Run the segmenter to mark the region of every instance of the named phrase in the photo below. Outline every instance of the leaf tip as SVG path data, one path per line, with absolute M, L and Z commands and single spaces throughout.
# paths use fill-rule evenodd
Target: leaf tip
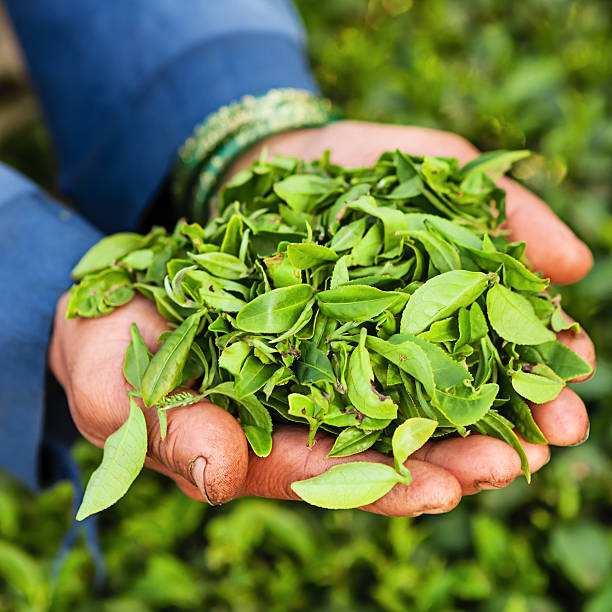
M 93 514 L 95 513 L 91 511 L 90 511 L 85 507 L 83 503 L 82 503 L 79 508 L 76 515 L 75 520 L 79 522 L 83 521 L 84 520 Z

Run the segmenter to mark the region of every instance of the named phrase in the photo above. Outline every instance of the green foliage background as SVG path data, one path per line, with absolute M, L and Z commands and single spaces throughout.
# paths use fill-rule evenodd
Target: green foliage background
M 368 0 L 298 0 L 308 30 L 312 62 L 321 87 L 350 117 L 435 127 L 458 132 L 483 149 L 528 147 L 537 153 L 517 168 L 514 174 L 542 196 L 594 249 L 597 264 L 587 279 L 563 292 L 567 310 L 582 322 L 597 344 L 599 363 L 596 376 L 580 388 L 592 418 L 590 442 L 580 447 L 553 450 L 553 461 L 535 476 L 531 487 L 519 480 L 505 490 L 480 493 L 447 515 L 391 520 L 357 511 L 326 512 L 294 503 L 247 499 L 211 509 L 188 500 L 164 480 L 149 473 L 139 479 L 125 499 L 101 517 L 101 541 L 110 574 L 105 588 L 94 591 L 94 566 L 82 541 L 69 553 L 58 575 L 51 580 L 52 562 L 70 522 L 72 495 L 70 485 L 61 484 L 35 498 L 6 478 L 0 479 L 0 610 L 33 610 L 133 612 L 148 610 L 213 610 L 438 611 L 465 610 L 519 612 L 569 610 L 612 611 L 612 532 L 609 507 L 612 500 L 612 430 L 607 409 L 612 399 L 612 210 L 612 6 L 605 0 L 526 0 L 517 4 L 487 0 Z M 49 143 L 39 123 L 27 121 L 0 140 L 0 157 L 51 188 L 54 175 Z M 87 476 L 99 460 L 100 452 L 83 442 L 75 453 Z

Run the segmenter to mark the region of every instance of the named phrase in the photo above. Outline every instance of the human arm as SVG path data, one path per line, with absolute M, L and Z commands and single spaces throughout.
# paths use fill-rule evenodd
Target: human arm
M 94 189 L 91 189 L 92 183 L 88 185 L 91 191 L 90 195 L 84 188 L 83 192 L 78 192 L 78 185 L 80 184 L 78 180 L 73 184 L 73 192 L 81 199 L 86 199 L 85 204 L 89 206 L 87 201 L 91 198 L 92 203 L 98 202 L 98 206 L 103 203 L 99 200 L 101 194 L 106 194 L 106 203 L 108 207 L 105 212 L 114 224 L 118 220 L 125 223 L 127 218 L 115 215 L 110 215 L 109 212 L 113 212 L 116 205 L 115 199 L 107 196 L 109 193 L 116 194 L 116 191 L 109 192 L 104 190 L 111 188 L 115 190 L 116 186 L 115 181 L 120 180 L 123 176 L 129 178 L 129 182 L 126 178 L 123 191 L 121 193 L 123 199 L 117 200 L 121 202 L 130 202 L 141 201 L 142 197 L 134 199 L 133 197 L 134 193 L 142 195 L 142 191 L 148 191 L 142 189 L 142 185 L 149 185 L 148 190 L 151 191 L 151 184 L 158 185 L 162 178 L 173 154 L 168 154 L 168 150 L 167 141 L 158 141 L 152 142 L 147 139 L 139 140 L 143 133 L 148 137 L 153 137 L 159 132 L 165 133 L 166 121 L 168 116 L 173 117 L 177 117 L 177 109 L 182 109 L 181 105 L 176 103 L 182 101 L 180 96 L 173 95 L 171 98 L 173 103 L 167 110 L 169 114 L 161 113 L 156 113 L 155 117 L 151 117 L 147 111 L 148 107 L 147 103 L 140 105 L 138 103 L 143 96 L 137 96 L 135 105 L 139 112 L 139 116 L 135 117 L 136 123 L 131 123 L 124 118 L 122 109 L 116 110 L 120 119 L 116 124 L 120 126 L 126 125 L 132 130 L 127 132 L 132 137 L 134 141 L 138 143 L 138 147 L 134 148 L 131 140 L 126 144 L 117 134 L 121 135 L 121 130 L 117 131 L 113 131 L 114 123 L 106 124 L 102 121 L 101 125 L 109 125 L 108 137 L 116 146 L 112 152 L 118 159 L 122 159 L 123 152 L 127 150 L 127 168 L 134 171 L 130 176 L 126 171 L 124 175 L 118 174 L 116 160 L 110 155 L 106 158 L 108 162 L 107 166 L 98 164 L 97 169 L 103 167 L 108 174 L 104 177 L 106 184 L 101 187 L 96 181 L 96 176 L 92 176 L 91 171 L 85 174 L 93 179 L 93 183 Z M 248 492 L 258 494 L 264 494 L 273 496 L 282 494 L 283 493 L 287 494 L 287 488 L 278 475 L 282 475 L 286 478 L 291 478 L 295 479 L 295 474 L 289 469 L 291 465 L 286 465 L 284 470 L 280 469 L 285 458 L 293 457 L 294 465 L 304 464 L 302 460 L 303 456 L 298 445 L 294 443 L 296 439 L 289 437 L 284 438 L 285 441 L 289 440 L 289 449 L 296 452 L 293 454 L 282 452 L 288 448 L 283 446 L 283 437 L 279 443 L 278 434 L 276 448 L 280 450 L 280 456 L 277 451 L 276 458 L 280 457 L 280 463 L 274 463 L 273 456 L 266 462 L 260 462 L 256 460 L 248 461 L 249 476 L 245 482 L 250 484 L 244 490 Z M 485 462 L 483 459 L 483 453 L 473 452 L 468 455 L 475 465 L 466 467 L 466 477 L 472 478 L 473 482 L 481 482 L 488 483 L 492 486 L 500 485 L 498 483 L 507 482 L 512 476 L 512 470 L 507 468 L 512 468 L 515 456 L 512 451 L 504 450 L 499 452 L 503 454 L 495 453 L 484 456 Z M 437 508 L 448 509 L 451 498 L 456 502 L 457 485 L 450 486 L 451 481 L 450 479 L 448 488 L 449 496 L 447 500 L 438 500 Z M 163 157 L 166 161 L 162 164 L 148 166 L 145 162 L 147 157 L 150 150 L 155 151 L 155 156 L 159 154 L 159 151 L 165 152 Z M 177 468 L 174 473 L 179 475 L 187 473 L 186 469 L 191 465 L 196 465 L 189 460 L 186 465 L 176 466 L 173 462 L 169 462 L 172 467 Z M 325 149 L 330 143 L 334 149 L 337 146 L 341 146 L 345 143 L 337 139 L 336 141 L 328 141 L 326 145 L 324 139 L 320 139 L 316 145 L 319 149 L 323 144 Z M 484 472 L 491 469 L 498 470 L 492 475 L 487 473 L 489 480 L 481 480 L 480 475 L 472 468 L 483 468 Z M 353 148 L 353 151 L 358 151 L 360 147 L 367 149 L 367 143 L 363 142 L 358 147 L 357 143 L 348 139 L 345 144 Z M 96 412 L 102 414 L 108 411 L 103 401 L 99 401 L 93 408 Z M 77 387 L 84 382 L 72 380 L 72 372 L 68 371 L 71 378 L 69 379 L 64 377 L 64 382 L 66 387 L 72 384 Z M 91 396 L 97 398 L 104 397 L 103 392 L 96 394 L 96 390 L 93 385 L 88 390 L 87 396 Z M 152 182 L 142 181 L 142 172 L 140 167 L 135 167 L 139 164 L 148 169 L 147 176 Z M 400 504 L 399 511 L 413 513 L 417 511 L 413 507 L 409 507 L 405 504 Z M 198 108 L 198 119 L 206 113 L 206 108 L 203 104 L 205 100 L 200 99 L 201 102 Z M 190 65 L 188 62 L 184 63 L 179 62 L 171 63 L 170 64 L 177 67 L 179 74 L 184 74 L 181 67 Z M 100 427 L 99 435 L 105 436 L 109 434 L 112 429 L 108 429 L 108 422 L 105 427 Z M 442 489 L 437 481 L 432 481 L 431 491 L 439 491 Z M 140 123 L 138 118 L 143 113 L 149 120 L 149 124 Z M 284 55 L 278 53 L 274 60 L 275 69 Z M 268 86 L 293 85 L 293 83 L 285 81 L 268 85 Z M 203 90 L 200 87 L 200 92 L 195 86 L 191 91 L 197 98 Z M 71 337 L 66 328 L 62 326 L 62 333 L 56 337 L 60 338 L 60 335 L 65 334 L 68 339 Z M 119 367 L 114 369 L 117 379 L 122 381 Z M 146 86 L 151 81 L 137 79 L 147 91 Z M 302 148 L 303 154 L 308 155 L 315 151 L 306 148 Z M 59 363 L 55 370 L 58 376 L 62 377 L 61 370 Z M 77 411 L 80 409 L 79 402 L 75 402 L 73 397 L 73 412 L 75 404 Z M 180 445 L 174 445 L 168 444 L 164 452 L 171 448 L 176 448 Z M 152 122 L 151 119 L 159 120 L 161 123 L 161 131 L 158 125 Z M 87 357 L 88 353 L 85 346 L 83 352 L 77 354 Z M 411 490 L 415 494 L 419 489 L 414 483 Z M 122 413 L 118 411 L 114 419 L 121 419 Z M 507 447 L 496 442 L 496 448 L 501 449 Z M 310 469 L 315 465 L 312 460 L 315 454 L 311 454 Z M 432 508 L 431 504 L 420 503 L 422 507 L 427 507 Z M 170 88 L 168 91 L 172 94 L 176 94 L 176 89 Z M 186 117 L 189 115 L 178 112 L 178 117 Z M 265 89 L 259 90 L 252 90 L 251 93 L 256 93 L 263 92 Z M 180 439 L 181 444 L 187 441 L 183 435 Z M 438 151 L 442 154 L 453 154 L 449 151 Z M 181 139 L 176 138 L 176 143 L 180 142 L 186 135 L 185 133 Z M 237 91 L 234 97 L 238 97 L 243 92 Z M 202 428 L 209 424 L 203 419 Z M 533 460 L 532 467 L 537 467 L 537 461 Z M 105 150 L 102 142 L 101 149 L 95 149 L 94 152 L 101 150 Z M 383 148 L 389 148 L 393 144 L 387 143 Z M 233 76 L 234 81 L 243 82 L 239 79 L 236 79 L 235 73 Z M 85 162 L 90 159 L 90 155 L 85 155 Z M 403 148 L 410 151 L 409 143 Z M 126 101 L 133 102 L 132 98 L 128 96 Z M 323 449 L 324 445 L 319 443 L 318 448 Z M 233 494 L 239 494 L 241 490 L 236 490 Z M 321 463 L 319 469 L 323 468 L 325 464 Z M 196 121 L 190 121 L 189 130 L 192 124 Z M 211 475 L 212 470 L 208 469 L 208 475 Z M 71 342 L 66 342 L 67 346 L 71 346 Z M 198 83 L 197 78 L 191 83 Z M 317 137 L 313 136 L 313 144 Z M 96 419 L 90 417 L 95 424 Z M 358 161 L 353 158 L 352 163 Z M 86 404 L 83 399 L 86 408 L 90 408 Z M 97 210 L 103 210 L 99 206 Z M 193 409 L 192 414 L 197 413 Z M 469 444 L 475 444 L 471 440 Z M 86 133 L 81 130 L 80 134 Z M 94 340 L 92 346 L 96 345 Z M 173 84 L 177 83 L 172 79 Z M 256 70 L 254 74 L 259 74 Z M 158 91 L 153 88 L 153 92 Z M 155 95 L 151 95 L 153 100 Z M 150 170 L 155 167 L 155 171 Z M 99 213 L 94 211 L 94 215 Z M 243 54 L 246 50 L 242 49 Z M 83 412 L 88 413 L 87 409 Z M 227 49 L 228 53 L 231 49 Z M 128 104 L 125 108 L 129 108 Z M 451 497 L 455 494 L 455 498 Z M 152 6 L 149 3 L 148 7 Z M 206 96 L 207 99 L 211 96 Z M 162 166 L 161 171 L 159 166 Z M 109 353 L 108 357 L 112 356 Z M 86 363 L 89 360 L 85 359 Z M 141 315 L 145 318 L 144 314 Z
M 39 453 L 42 440 L 44 415 L 46 355 L 56 301 L 69 283 L 69 272 L 84 250 L 100 239 L 101 233 L 73 212 L 57 204 L 32 183 L 0 163 L 0 247 L 2 265 L 0 269 L 0 315 L 2 322 L 0 329 L 0 458 L 0 466 L 33 489 L 40 485 Z

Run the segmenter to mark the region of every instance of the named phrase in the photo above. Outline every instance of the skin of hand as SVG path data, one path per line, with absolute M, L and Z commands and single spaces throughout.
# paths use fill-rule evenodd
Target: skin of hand
M 318 434 L 315 445 L 308 450 L 306 429 L 288 425 L 277 427 L 273 435 L 273 450 L 267 458 L 258 458 L 250 451 L 239 424 L 228 412 L 208 401 L 169 411 L 167 437 L 161 441 L 155 410 L 144 410 L 149 434 L 148 466 L 172 478 L 184 493 L 196 500 L 217 504 L 246 495 L 299 500 L 290 487 L 292 482 L 318 475 L 333 465 L 353 460 L 385 462 L 392 466 L 392 459 L 371 450 L 347 458 L 327 458 L 334 440 L 326 434 Z M 155 352 L 157 336 L 168 328 L 167 322 L 159 315 L 154 304 L 139 296 L 127 305 L 100 319 L 65 320 L 66 298 L 65 294 L 58 303 L 49 355 L 49 366 L 66 391 L 74 423 L 87 439 L 99 446 L 126 420 L 129 409 L 125 393 L 129 388 L 122 372 L 125 351 L 130 339 L 130 324 L 136 322 L 147 345 Z M 422 513 L 443 513 L 456 506 L 463 495 L 506 486 L 521 473 L 519 455 L 502 441 L 473 433 L 465 438 L 453 438 L 429 442 L 406 461 L 414 479 L 410 485 L 396 485 L 386 496 L 362 509 L 391 516 L 415 516 Z M 372 165 L 383 151 L 398 148 L 408 153 L 457 157 L 463 164 L 479 153 L 470 143 L 455 134 L 417 127 L 403 127 L 343 120 L 326 126 L 274 135 L 242 156 L 229 171 L 228 177 L 250 164 L 266 146 L 269 155 L 281 154 L 314 159 L 330 148 L 334 162 L 346 166 Z M 509 238 L 528 242 L 526 253 L 533 266 L 556 283 L 573 283 L 587 274 L 593 264 L 590 250 L 534 194 L 505 177 L 498 182 L 507 192 Z M 588 437 L 589 422 L 584 404 L 572 390 L 565 388 L 556 400 L 532 407 L 534 418 L 550 444 L 563 446 L 579 444 Z M 559 339 L 595 367 L 593 344 L 583 331 L 558 333 Z M 549 446 L 523 443 L 533 472 L 549 460 Z

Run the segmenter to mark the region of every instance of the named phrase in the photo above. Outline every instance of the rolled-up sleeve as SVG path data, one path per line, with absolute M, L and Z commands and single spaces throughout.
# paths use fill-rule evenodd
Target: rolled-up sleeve
M 278 86 L 316 90 L 305 59 L 302 31 L 292 6 L 283 0 L 226 0 L 222 2 L 173 0 L 30 0 L 5 0 L 26 56 L 34 86 L 40 98 L 60 159 L 62 189 L 78 203 L 86 218 L 105 231 L 133 228 L 170 168 L 179 146 L 207 114 L 245 94 L 260 94 Z
M 0 278 L 0 394 L 0 467 L 34 489 L 39 485 L 38 460 L 42 433 L 45 397 L 45 374 L 48 342 L 57 299 L 70 284 L 69 273 L 84 251 L 101 237 L 101 233 L 77 215 L 54 202 L 34 185 L 10 169 L 0 164 L 0 251 L 1 255 Z

